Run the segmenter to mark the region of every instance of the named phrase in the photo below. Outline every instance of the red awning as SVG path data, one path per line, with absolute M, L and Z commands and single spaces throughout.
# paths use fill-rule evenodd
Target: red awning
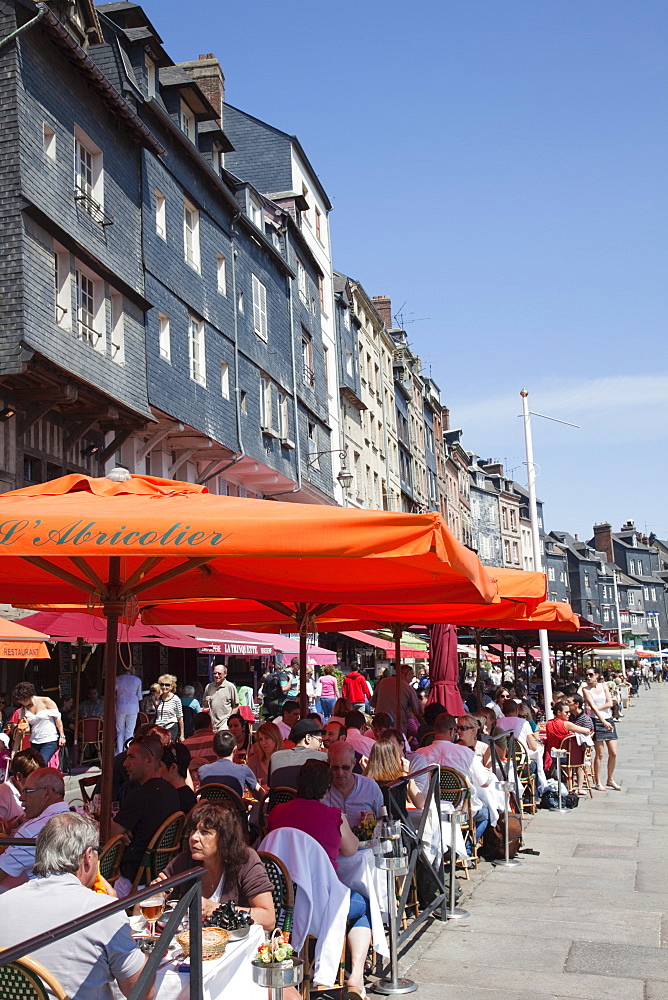
M 344 635 L 354 640 L 394 654 L 395 652 L 395 646 L 394 642 L 371 635 L 367 632 L 355 631 L 339 631 L 339 634 Z M 401 656 L 407 659 L 428 659 L 428 651 L 410 648 L 412 647 L 400 647 Z

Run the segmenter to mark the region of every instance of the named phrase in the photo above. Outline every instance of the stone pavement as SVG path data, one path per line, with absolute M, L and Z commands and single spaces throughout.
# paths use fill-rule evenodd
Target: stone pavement
M 540 810 L 525 826 L 525 846 L 540 852 L 539 856 L 520 854 L 521 868 L 499 870 L 484 862 L 469 882 L 462 882 L 471 919 L 435 924 L 402 955 L 401 972 L 417 982 L 422 1000 L 668 1000 L 668 700 L 668 684 L 656 684 L 636 698 L 619 725 L 619 761 L 615 776 L 623 791 L 594 792 L 594 799 L 582 798 L 577 809 L 565 815 Z

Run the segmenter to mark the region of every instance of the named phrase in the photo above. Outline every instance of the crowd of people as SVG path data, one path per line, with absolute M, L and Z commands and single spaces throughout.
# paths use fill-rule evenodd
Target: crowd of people
M 97 874 L 98 833 L 94 820 L 66 800 L 64 777 L 53 761 L 66 737 L 65 713 L 25 681 L 11 692 L 15 708 L 8 728 L 30 733 L 30 746 L 12 754 L 6 781 L 0 783 L 0 826 L 17 841 L 0 854 L 0 894 L 7 894 L 0 909 L 0 948 L 92 909 L 106 898 L 126 896 L 136 886 L 146 849 L 160 825 L 176 812 L 187 816 L 183 849 L 158 876 L 158 882 L 198 864 L 204 865 L 202 915 L 206 919 L 220 903 L 232 899 L 268 932 L 276 920 L 269 879 L 255 849 L 264 833 L 291 827 L 319 842 L 336 871 L 340 859 L 356 853 L 364 828 L 392 803 L 408 815 L 425 807 L 429 764 L 455 768 L 469 783 L 476 839 L 498 818 L 492 745 L 511 735 L 525 746 L 540 787 L 554 771 L 552 753 L 571 737 L 576 792 L 584 795 L 582 776 L 588 746 L 593 746 L 594 786 L 598 791 L 620 790 L 614 779 L 618 719 L 623 717 L 619 682 L 590 668 L 564 685 L 555 677 L 552 719 L 543 724 L 540 691 L 532 679 L 494 686 L 488 681 L 479 700 L 470 684 L 460 686 L 467 713 L 455 717 L 437 702 L 429 702 L 428 671 L 402 667 L 400 719 L 396 719 L 396 679 L 388 674 L 373 681 L 357 668 L 340 680 L 328 666 L 309 688 L 309 714 L 300 719 L 297 663 L 276 668 L 263 678 L 261 720 L 247 711 L 224 666 L 215 666 L 207 687 L 186 686 L 178 694 L 175 677 L 164 674 L 145 698 L 134 674 L 123 668 L 116 691 L 119 742 L 114 762 L 112 834 L 125 838 L 119 876 L 112 887 Z M 74 997 L 93 998 L 103 983 L 115 981 L 127 995 L 145 961 L 121 916 L 97 922 L 76 937 L 76 960 L 66 961 L 58 944 L 44 949 L 39 956 Z M 369 900 L 352 891 L 348 927 L 350 951 L 349 997 L 364 996 L 364 967 L 371 940 Z M 199 791 L 211 783 L 232 789 L 247 812 L 208 800 Z M 87 710 L 103 711 L 96 689 L 91 691 Z M 274 800 L 275 790 L 292 789 L 291 801 Z M 185 708 L 191 710 L 187 731 L 184 721 Z M 18 843 L 37 838 L 37 846 Z

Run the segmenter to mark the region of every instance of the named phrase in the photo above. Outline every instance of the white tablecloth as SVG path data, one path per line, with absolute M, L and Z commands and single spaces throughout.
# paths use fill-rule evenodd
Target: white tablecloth
M 256 951 L 265 939 L 264 929 L 255 924 L 247 937 L 238 941 L 229 941 L 222 958 L 203 962 L 203 1000 L 217 1000 L 224 995 L 245 1000 L 267 1000 L 267 990 L 253 983 L 251 961 Z M 177 966 L 187 961 L 183 959 L 165 964 L 158 970 L 155 983 L 156 989 L 156 1000 L 189 1000 L 190 992 L 190 977 L 187 971 L 177 971 Z M 121 999 L 121 992 L 115 989 L 115 995 Z
M 339 880 L 350 889 L 356 891 L 369 900 L 370 904 L 372 931 L 372 942 L 375 951 L 383 957 L 389 957 L 389 949 L 383 926 L 383 918 L 388 916 L 387 873 L 376 868 L 372 849 L 360 848 L 356 854 L 348 857 L 340 856 L 337 860 L 337 872 Z

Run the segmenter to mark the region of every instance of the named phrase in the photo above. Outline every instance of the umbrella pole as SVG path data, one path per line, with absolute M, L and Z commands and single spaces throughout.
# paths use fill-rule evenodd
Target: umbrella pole
M 392 627 L 393 637 L 395 645 L 395 696 L 396 700 L 395 707 L 395 725 L 398 730 L 403 731 L 401 726 L 402 720 L 402 715 L 401 708 L 402 704 L 401 679 L 401 641 L 403 633 L 403 627 L 395 623 Z
M 296 618 L 299 628 L 299 648 L 300 670 L 300 691 L 299 695 L 300 711 L 300 718 L 305 718 L 308 714 L 307 673 L 306 669 L 307 665 L 307 642 L 310 620 L 306 606 L 301 606 L 296 616 Z
M 104 719 L 102 757 L 100 831 L 102 845 L 109 839 L 111 824 L 111 808 L 113 785 L 113 767 L 116 738 L 115 713 L 115 683 L 117 664 L 118 634 L 118 622 L 124 606 L 117 598 L 120 582 L 120 556 L 111 556 L 109 562 L 108 600 L 104 602 L 104 613 L 107 619 L 106 637 L 104 659 Z
M 82 638 L 77 638 L 77 667 L 75 691 L 74 731 L 73 749 L 72 762 L 74 766 L 78 765 L 78 728 L 80 705 L 81 682 L 82 664 Z
M 518 645 L 513 643 L 513 677 L 516 678 L 518 669 Z M 528 677 L 528 672 L 527 675 L 527 688 L 529 688 Z
M 478 629 L 474 629 L 474 633 L 476 650 L 476 675 L 475 692 L 477 704 L 480 708 L 482 704 L 481 677 L 481 647 L 480 632 Z

